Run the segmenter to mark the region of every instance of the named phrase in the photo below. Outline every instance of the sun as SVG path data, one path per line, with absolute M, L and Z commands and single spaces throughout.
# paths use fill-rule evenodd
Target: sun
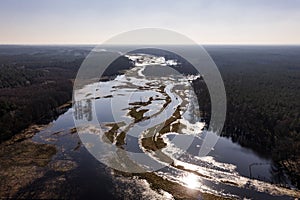
M 187 174 L 182 177 L 182 181 L 185 183 L 188 188 L 192 189 L 196 189 L 199 185 L 200 184 L 199 179 L 195 174 L 189 173 Z

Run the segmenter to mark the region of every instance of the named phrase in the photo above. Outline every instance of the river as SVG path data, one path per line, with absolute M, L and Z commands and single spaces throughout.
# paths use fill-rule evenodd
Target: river
M 110 168 L 98 161 L 104 157 L 103 152 L 95 153 L 98 145 L 114 145 L 126 151 L 126 157 L 138 165 L 145 165 L 152 163 L 147 169 L 157 176 L 162 177 L 171 182 L 175 182 L 189 189 L 224 197 L 242 199 L 292 199 L 300 193 L 294 190 L 287 176 L 275 166 L 272 160 L 234 142 L 229 138 L 221 137 L 207 156 L 203 157 L 198 157 L 199 149 L 206 134 L 213 134 L 206 131 L 197 111 L 197 101 L 190 85 L 190 81 L 198 77 L 180 75 L 168 76 L 169 71 L 163 72 L 166 67 L 164 63 L 157 63 L 155 59 L 151 64 L 140 64 L 111 81 L 94 83 L 86 86 L 80 91 L 81 99 L 76 102 L 73 107 L 61 115 L 46 128 L 33 136 L 32 141 L 39 143 L 54 144 L 58 150 L 50 163 L 69 160 L 76 163 L 67 174 L 65 178 L 73 188 L 79 187 L 78 197 L 87 198 L 116 198 L 173 199 L 173 193 L 162 190 L 155 190 L 150 187 L 151 181 L 146 179 L 122 176 Z M 74 120 L 78 122 L 87 121 L 92 123 L 99 122 L 103 131 L 96 131 L 84 126 L 83 131 L 78 131 L 81 127 L 77 127 L 78 135 L 74 130 Z M 121 124 L 116 131 L 111 128 L 116 123 Z M 164 125 L 169 118 L 171 124 Z M 121 137 L 122 132 L 126 133 L 125 138 Z M 150 159 L 154 162 L 143 162 Z M 156 138 L 151 141 L 147 138 Z M 136 154 L 143 155 L 137 158 Z M 155 74 L 159 70 L 159 76 Z

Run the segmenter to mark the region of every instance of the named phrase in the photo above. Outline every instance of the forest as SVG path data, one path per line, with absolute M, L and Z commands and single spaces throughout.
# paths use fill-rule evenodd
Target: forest
M 300 47 L 208 47 L 207 50 L 213 58 L 221 73 L 225 86 L 227 98 L 227 114 L 222 136 L 230 137 L 233 141 L 260 153 L 272 158 L 279 166 L 288 171 L 295 185 L 300 186 L 300 170 L 299 170 L 300 160 L 300 92 L 299 94 L 300 84 Z M 209 121 L 210 117 L 210 104 L 209 95 L 205 83 L 200 79 L 193 82 L 194 89 L 197 95 L 200 107 L 204 117 L 204 120 Z
M 233 141 L 267 156 L 271 156 L 278 165 L 288 171 L 295 185 L 300 186 L 300 158 L 300 57 L 300 47 L 296 46 L 204 46 L 217 65 L 223 78 L 227 96 L 227 116 L 222 135 L 226 137 L 230 137 Z M 58 107 L 72 99 L 73 81 L 82 62 L 92 47 L 86 46 L 37 46 L 33 47 L 27 46 L 0 46 L 0 142 L 10 138 L 32 124 L 39 123 L 46 123 L 56 118 L 61 112 Z M 205 83 L 201 78 L 192 83 L 198 98 L 203 120 L 209 123 L 210 115 L 210 100 Z M 183 73 L 188 74 L 196 72 L 191 65 L 179 56 L 165 51 L 149 49 L 137 52 L 154 54 L 177 60 L 182 64 L 175 69 Z M 120 57 L 105 72 L 104 76 L 115 76 L 123 70 L 132 66 L 129 60 L 124 57 Z
M 65 53 L 65 55 L 60 55 L 59 51 L 64 52 L 68 52 L 68 48 L 52 48 L 38 47 L 34 48 L 26 47 L 8 46 L 10 47 L 1 46 L 0 49 L 0 110 L 0 141 L 7 140 L 32 124 L 37 123 L 47 123 L 56 117 L 60 113 L 56 108 L 72 99 L 72 80 L 76 73 L 76 69 L 82 61 L 83 57 L 72 56 Z
M 222 133 L 222 136 L 231 138 L 233 142 L 237 142 L 241 145 L 273 159 L 278 167 L 288 171 L 294 185 L 300 188 L 300 170 L 298 166 L 300 165 L 300 100 L 300 46 L 205 46 L 205 48 L 217 66 L 224 82 L 227 98 L 227 108 L 226 119 Z M 211 111 L 210 97 L 205 81 L 201 78 L 193 81 L 192 85 L 197 96 L 202 117 L 208 126 L 210 121 Z M 174 59 L 180 62 L 179 66 L 172 67 L 183 74 L 195 74 L 196 70 L 190 63 L 180 56 L 168 51 L 153 49 L 140 49 L 135 52 L 139 52 L 163 56 L 168 59 Z
M 0 142 L 10 139 L 14 135 L 20 132 L 32 124 L 38 123 L 42 124 L 49 123 L 60 115 L 64 110 L 57 108 L 67 102 L 72 100 L 73 81 L 81 64 L 90 51 L 92 47 L 88 46 L 21 46 L 16 46 L 10 45 L 8 46 L 0 46 Z M 127 69 L 131 66 L 129 60 L 122 56 L 115 60 L 108 69 L 104 72 L 104 76 L 115 76 L 120 70 Z

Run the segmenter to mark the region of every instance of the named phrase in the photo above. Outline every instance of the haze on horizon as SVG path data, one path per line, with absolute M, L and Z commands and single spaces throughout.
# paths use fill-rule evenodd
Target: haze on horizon
M 205 0 L 198 0 L 182 1 L 178 0 L 152 1 L 114 0 L 110 1 L 90 0 L 81 1 L 77 0 L 28 0 L 24 1 L 14 0 L 0 0 L 0 19 L 1 31 L 0 44 L 98 44 L 117 34 L 139 28 L 163 28 L 172 30 L 185 35 L 197 42 L 203 44 L 288 44 L 292 45 L 300 44 L 300 0 Z

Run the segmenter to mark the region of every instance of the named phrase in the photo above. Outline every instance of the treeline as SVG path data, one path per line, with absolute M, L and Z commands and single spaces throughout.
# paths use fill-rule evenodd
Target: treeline
M 17 46 L 0 46 L 0 142 L 10 139 L 14 135 L 26 128 L 31 124 L 38 123 L 48 123 L 57 117 L 62 112 L 56 108 L 72 99 L 73 81 L 81 64 L 89 52 L 90 47 L 64 47 L 56 46 L 52 47 L 40 46 L 29 47 Z M 112 63 L 104 72 L 104 76 L 115 76 L 119 74 L 121 70 L 130 68 L 132 64 L 128 58 L 121 56 Z
M 2 66 L 2 71 L 7 75 L 6 78 L 1 77 L 0 94 L 0 142 L 11 138 L 14 134 L 18 133 L 33 123 L 42 123 L 54 119 L 59 114 L 55 108 L 72 99 L 72 79 L 76 73 L 74 72 L 66 71 L 58 69 L 52 70 L 38 70 L 40 69 L 33 70 L 21 69 L 18 67 L 8 67 Z
M 72 90 L 73 86 L 72 82 L 76 75 L 77 70 L 88 51 L 80 49 L 76 51 L 76 48 L 64 47 L 41 47 L 5 46 L 0 46 L 0 135 L 0 142 L 10 139 L 14 135 L 20 132 L 31 124 L 38 123 L 46 123 L 56 118 L 61 112 L 56 108 L 72 99 Z
M 40 70 L 35 70 L 27 69 L 24 67 L 3 66 L 2 66 L 0 66 L 0 88 L 19 87 L 21 87 L 37 83 L 40 80 L 45 76 L 45 72 Z
M 295 165 L 300 166 L 300 92 L 300 47 L 224 47 L 206 47 L 219 68 L 224 81 L 227 97 L 227 115 L 223 132 L 223 136 L 231 137 L 233 141 L 267 155 L 271 155 L 280 166 L 286 161 Z M 33 123 L 43 122 L 53 119 L 59 114 L 56 108 L 72 98 L 72 81 L 75 77 L 78 69 L 91 48 L 87 47 L 6 47 L 0 46 L 0 142 L 4 141 Z M 192 82 L 198 98 L 203 119 L 208 122 L 210 118 L 210 105 L 209 94 L 205 84 L 202 79 Z M 195 72 L 191 65 L 182 58 L 169 52 L 150 49 L 141 52 L 163 56 L 169 59 L 177 59 L 181 64 L 175 68 L 180 72 L 187 74 Z M 130 68 L 132 65 L 126 57 L 120 57 L 105 71 L 104 76 L 115 76 L 122 70 Z M 294 183 L 300 188 L 300 167 L 292 168 L 292 164 L 284 166 L 289 172 Z
M 300 95 L 299 91 L 300 87 L 300 60 L 297 56 L 300 52 L 300 48 L 296 49 L 277 49 L 267 48 L 262 50 L 262 48 L 241 48 L 233 47 L 229 49 L 210 49 L 210 52 L 219 68 L 224 81 L 227 97 L 227 113 L 226 120 L 222 134 L 224 136 L 231 137 L 233 141 L 273 158 L 273 159 L 279 166 L 283 166 L 289 173 L 293 182 L 296 186 L 300 187 L 300 170 L 289 166 L 300 164 Z M 194 88 L 198 96 L 200 107 L 208 120 L 210 117 L 210 104 L 209 95 L 205 84 L 201 79 L 193 82 Z M 291 165 L 283 165 L 284 162 L 291 163 Z
M 0 90 L 2 96 L 0 98 L 0 142 L 1 142 L 10 138 L 15 134 L 18 133 L 33 123 L 43 123 L 48 122 L 56 118 L 59 113 L 56 108 L 66 102 L 70 100 L 72 96 L 72 81 L 57 80 L 45 85 L 33 85 L 25 88 L 21 87 L 16 88 L 12 88 L 4 90 Z

